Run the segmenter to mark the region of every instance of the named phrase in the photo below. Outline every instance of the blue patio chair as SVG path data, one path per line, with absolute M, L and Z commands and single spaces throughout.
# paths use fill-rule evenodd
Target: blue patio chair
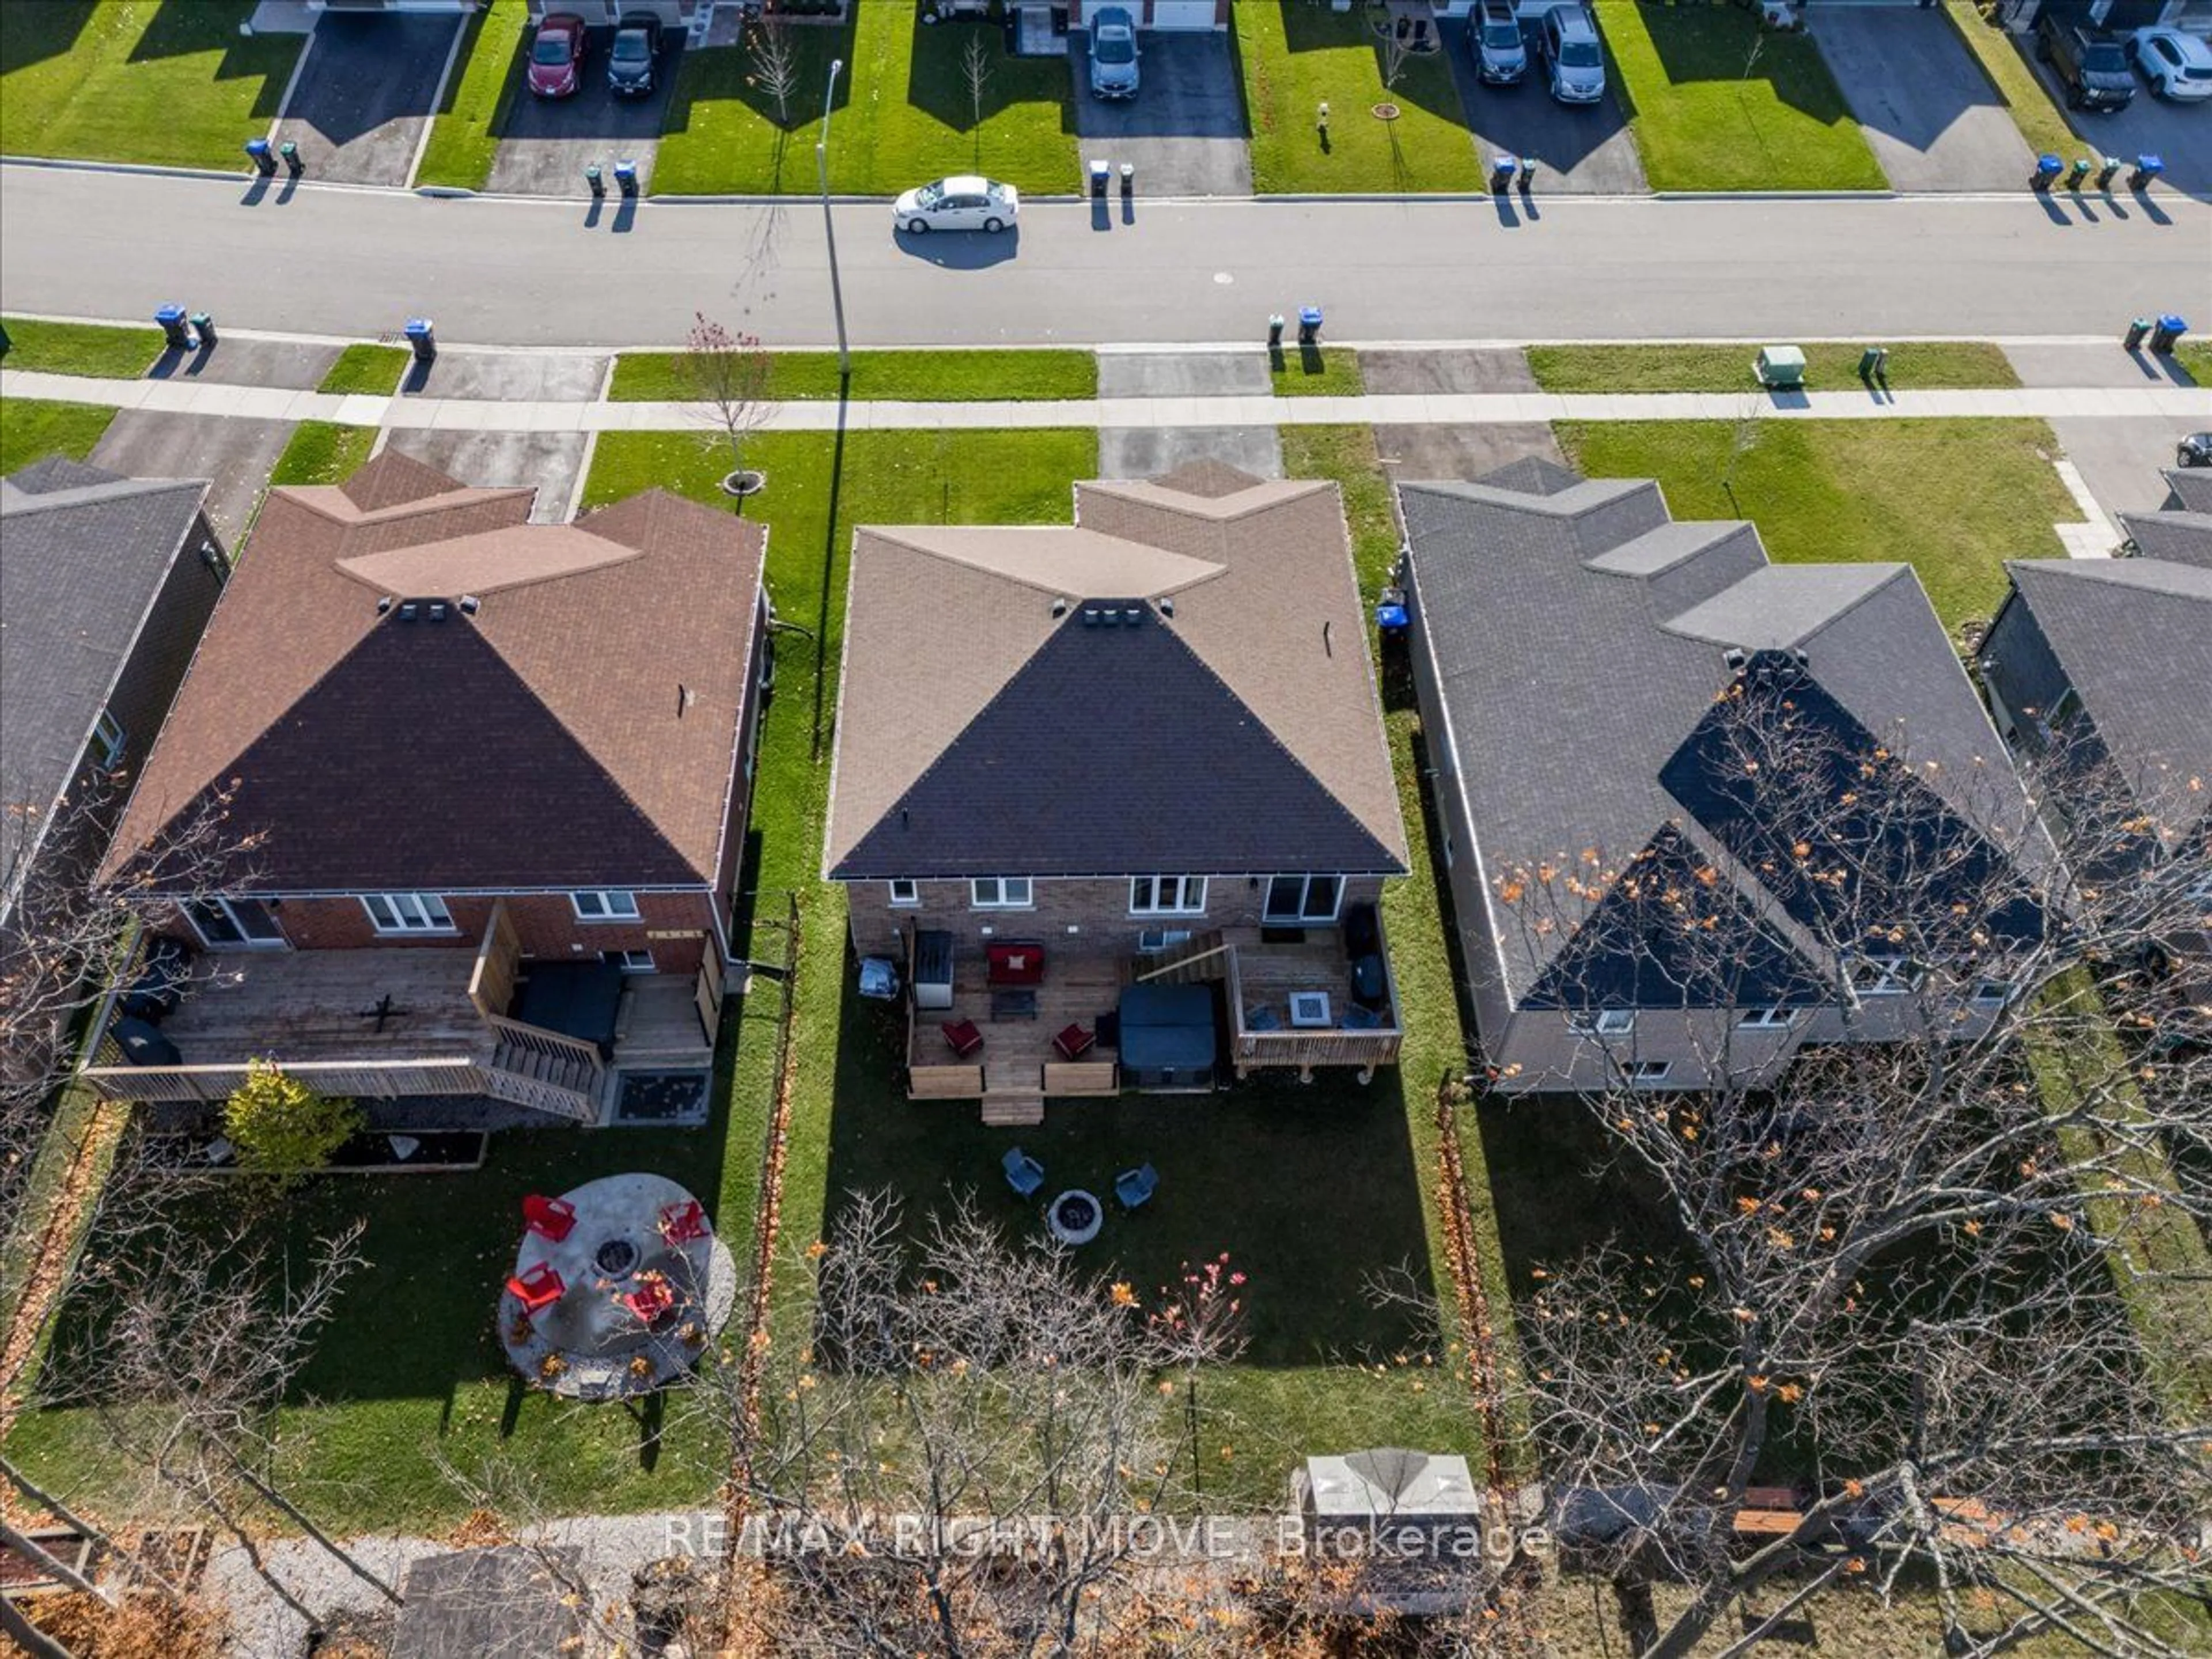
M 1149 1163 L 1124 1172 L 1116 1178 L 1115 1189 L 1118 1199 L 1125 1210 L 1133 1211 L 1150 1200 L 1158 1188 L 1158 1178 L 1156 1170 Z
M 1024 1199 L 1030 1198 L 1042 1186 L 1046 1176 L 1043 1167 L 1017 1146 L 1008 1150 L 1002 1159 L 1002 1168 L 1009 1185 L 1018 1196 Z

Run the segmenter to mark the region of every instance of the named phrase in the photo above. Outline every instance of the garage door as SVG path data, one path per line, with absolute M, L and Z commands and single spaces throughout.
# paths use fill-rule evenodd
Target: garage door
M 1217 9 L 1213 0 L 1155 0 L 1152 9 L 1151 27 L 1161 29 L 1187 29 L 1210 28 L 1215 26 Z

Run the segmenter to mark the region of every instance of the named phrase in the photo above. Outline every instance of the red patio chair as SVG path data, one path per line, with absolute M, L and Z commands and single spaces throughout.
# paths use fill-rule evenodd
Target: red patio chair
M 1055 1035 L 1053 1046 L 1067 1060 L 1073 1061 L 1090 1050 L 1097 1042 L 1095 1033 L 1079 1024 L 1072 1024 Z
M 659 1213 L 659 1229 L 665 1239 L 672 1243 L 684 1243 L 704 1238 L 709 1231 L 702 1207 L 696 1199 L 664 1206 Z
M 526 1226 L 529 1231 L 550 1242 L 562 1242 L 575 1225 L 574 1206 L 564 1200 L 532 1194 L 526 1197 L 523 1205 Z
M 941 1024 L 942 1034 L 957 1058 L 964 1059 L 979 1051 L 984 1044 L 983 1035 L 972 1020 L 963 1019 L 957 1022 L 948 1022 Z
M 550 1263 L 541 1261 L 525 1273 L 509 1276 L 506 1287 L 521 1304 L 526 1315 L 532 1315 L 560 1299 L 565 1292 L 566 1285 L 562 1277 Z
M 648 1281 L 623 1297 L 623 1302 L 641 1323 L 650 1326 L 673 1305 L 673 1293 L 665 1283 L 657 1279 Z

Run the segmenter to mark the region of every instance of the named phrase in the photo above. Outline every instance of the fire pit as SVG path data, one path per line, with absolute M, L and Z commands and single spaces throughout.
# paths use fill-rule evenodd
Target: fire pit
M 1100 1200 L 1089 1192 L 1073 1188 L 1061 1194 L 1052 1201 L 1048 1210 L 1048 1227 L 1056 1239 L 1069 1245 L 1082 1245 L 1096 1237 L 1103 1226 L 1103 1207 Z
M 606 1239 L 598 1249 L 593 1258 L 594 1263 L 600 1272 L 610 1276 L 618 1276 L 628 1273 L 637 1264 L 638 1254 L 637 1248 L 626 1238 L 617 1237 Z

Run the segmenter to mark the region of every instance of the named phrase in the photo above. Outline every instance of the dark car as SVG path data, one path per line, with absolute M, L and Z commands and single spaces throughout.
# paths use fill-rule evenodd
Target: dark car
M 2102 29 L 2046 10 L 2037 23 L 2036 55 L 2051 66 L 2065 91 L 2069 105 L 2074 108 L 2113 111 L 2126 107 L 2134 98 L 2136 84 L 2121 43 Z
M 2190 434 L 2177 444 L 2177 464 L 2180 466 L 2212 465 L 2212 430 Z
M 608 84 L 611 93 L 617 96 L 645 96 L 654 91 L 656 67 L 660 47 L 661 27 L 659 19 L 650 13 L 631 13 L 622 16 L 608 58 Z
M 551 98 L 565 97 L 576 92 L 580 82 L 580 69 L 585 58 L 586 33 L 582 19 L 572 14 L 558 13 L 547 15 L 539 25 L 533 43 L 526 73 L 528 88 L 535 95 Z

